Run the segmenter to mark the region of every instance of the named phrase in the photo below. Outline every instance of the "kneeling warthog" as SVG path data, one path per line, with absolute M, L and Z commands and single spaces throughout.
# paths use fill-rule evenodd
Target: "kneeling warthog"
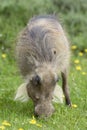
M 35 115 L 40 116 L 44 115 L 45 117 L 51 116 L 54 111 L 54 108 L 52 104 L 53 95 L 55 87 L 56 86 L 59 79 L 59 76 L 61 72 L 62 80 L 62 86 L 63 92 L 65 96 L 65 101 L 67 105 L 71 105 L 68 88 L 67 78 L 68 74 L 70 54 L 69 44 L 63 29 L 60 24 L 58 20 L 53 16 L 49 15 L 45 15 L 47 16 L 37 16 L 31 19 L 27 25 L 24 29 L 20 34 L 17 41 L 16 51 L 17 55 L 17 59 L 18 63 L 21 73 L 25 79 L 26 83 L 25 87 L 27 91 L 28 96 L 33 100 L 35 108 L 34 111 Z

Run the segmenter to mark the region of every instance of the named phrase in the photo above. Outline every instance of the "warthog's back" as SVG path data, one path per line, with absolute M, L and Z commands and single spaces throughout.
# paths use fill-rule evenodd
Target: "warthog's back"
M 54 66 L 61 71 L 67 66 L 69 62 L 68 63 L 69 57 L 69 45 L 63 30 L 61 26 L 57 20 L 52 16 L 38 16 L 40 17 L 35 17 L 32 19 L 30 21 L 23 31 L 21 33 L 18 39 L 17 48 L 17 56 L 20 69 L 23 75 L 25 76 L 30 73 L 32 73 L 33 69 L 35 69 L 36 66 L 41 64 L 46 63 L 46 64 L 50 63 L 50 65 Z

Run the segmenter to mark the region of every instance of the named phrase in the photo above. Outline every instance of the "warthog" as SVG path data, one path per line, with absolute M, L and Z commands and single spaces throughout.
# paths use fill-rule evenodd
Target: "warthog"
M 25 79 L 26 85 L 24 85 L 26 90 L 26 93 L 24 90 L 23 85 L 20 90 L 20 88 L 19 88 L 17 93 L 16 98 L 21 97 L 17 95 L 21 95 L 21 91 L 25 92 L 26 94 L 27 91 L 28 96 L 32 99 L 34 103 L 35 109 L 34 108 L 35 115 L 40 116 L 44 115 L 45 116 L 50 116 L 54 112 L 54 108 L 52 104 L 53 94 L 59 78 L 60 73 L 61 73 L 62 79 L 62 86 L 63 92 L 65 96 L 65 101 L 67 105 L 71 105 L 68 88 L 68 81 L 67 81 L 69 66 L 70 52 L 69 43 L 64 32 L 64 31 L 59 22 L 55 17 L 50 15 L 45 15 L 47 16 L 37 16 L 31 19 L 27 25 L 24 29 L 20 34 L 18 38 L 16 50 L 17 55 L 17 59 L 18 63 L 21 73 Z

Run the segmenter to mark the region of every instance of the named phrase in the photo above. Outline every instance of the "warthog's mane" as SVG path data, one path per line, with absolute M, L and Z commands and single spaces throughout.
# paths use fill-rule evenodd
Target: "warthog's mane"
M 34 60 L 35 61 L 39 63 L 37 64 L 43 64 L 44 62 L 52 64 L 52 66 L 56 66 L 58 70 L 58 66 L 61 71 L 69 62 L 66 61 L 69 59 L 69 47 L 68 42 L 66 38 L 62 28 L 61 26 L 54 16 L 53 16 L 47 15 L 49 16 L 41 16 L 35 17 L 31 19 L 27 26 L 21 34 L 19 39 L 18 44 L 19 48 L 21 45 L 21 55 L 22 55 L 22 49 L 24 53 L 24 57 L 23 55 L 21 60 L 21 56 L 20 55 L 19 57 L 19 61 L 22 60 L 23 60 L 23 57 L 27 59 L 28 59 L 28 63 L 33 69 L 33 67 L 35 64 Z M 20 51 L 20 50 L 18 50 L 18 54 Z

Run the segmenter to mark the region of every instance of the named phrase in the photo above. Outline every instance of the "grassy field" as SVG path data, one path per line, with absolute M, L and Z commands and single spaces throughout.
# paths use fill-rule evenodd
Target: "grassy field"
M 15 92 L 17 88 L 23 81 L 19 74 L 17 67 L 14 60 L 10 61 L 10 60 L 6 54 L 0 54 L 0 128 L 1 130 L 1 126 L 5 126 L 6 128 L 6 130 L 36 130 L 34 129 L 40 130 L 38 129 L 47 130 L 86 130 L 87 128 L 87 123 L 86 125 L 87 119 L 87 88 L 86 90 L 87 84 L 87 53 L 84 53 L 83 56 L 73 56 L 72 54 L 72 59 L 70 72 L 69 81 L 70 89 L 72 104 L 76 104 L 77 106 L 77 108 L 71 108 L 67 107 L 63 104 L 54 104 L 54 105 L 56 109 L 55 113 L 50 118 L 46 119 L 35 119 L 37 120 L 37 124 L 30 124 L 31 119 L 32 121 L 33 115 L 33 106 L 32 101 L 25 103 L 21 103 L 13 100 L 15 95 Z M 6 120 L 9 123 L 5 124 L 7 123 L 2 123 Z M 76 68 L 77 65 L 77 70 Z M 39 124 L 38 126 L 36 125 Z
M 67 24 L 71 25 L 72 26 L 67 26 L 70 31 L 71 31 L 69 35 L 72 37 L 70 40 L 73 39 L 75 46 L 71 46 L 72 53 L 71 58 L 71 64 L 69 78 L 70 93 L 71 97 L 72 104 L 76 104 L 78 106 L 70 108 L 66 106 L 64 105 L 66 104 L 58 104 L 54 103 L 55 108 L 56 110 L 52 117 L 45 119 L 35 119 L 33 116 L 33 105 L 32 101 L 30 101 L 26 103 L 22 103 L 14 100 L 15 93 L 19 85 L 23 83 L 23 80 L 19 73 L 14 55 L 15 45 L 15 40 L 19 31 L 25 26 L 29 18 L 33 16 L 35 14 L 39 14 L 43 13 L 45 14 L 50 12 L 52 6 L 50 4 L 49 0 L 44 0 L 49 2 L 49 4 L 45 7 L 44 8 L 44 3 L 40 4 L 41 0 L 35 4 L 33 4 L 33 0 L 26 0 L 26 2 L 24 2 L 20 0 L 16 1 L 16 0 L 4 0 L 0 0 L 0 129 L 3 130 L 57 130 L 87 130 L 87 43 L 86 38 L 87 26 L 85 26 L 87 22 L 85 18 L 87 13 L 84 13 L 84 16 L 80 11 L 80 16 L 79 13 L 75 13 L 77 15 L 74 15 L 74 11 L 68 11 L 68 14 L 62 14 L 64 17 L 64 21 L 65 19 Z M 28 7 L 28 1 L 31 3 Z M 61 81 L 59 81 L 59 84 L 61 84 Z M 86 4 L 84 6 L 86 9 Z M 83 30 L 78 30 L 78 29 L 82 29 Z M 67 5 L 67 1 L 66 3 L 66 7 Z M 75 22 L 77 23 L 73 23 L 73 21 Z M 72 0 L 69 1 L 71 1 L 73 4 Z M 77 31 L 76 33 L 74 32 Z M 32 8 L 31 7 L 32 4 Z M 72 15 L 72 19 L 71 18 Z

